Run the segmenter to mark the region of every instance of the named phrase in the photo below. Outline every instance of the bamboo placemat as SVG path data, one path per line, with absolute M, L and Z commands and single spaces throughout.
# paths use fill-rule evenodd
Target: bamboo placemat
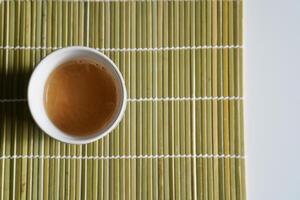
M 0 1 L 0 186 L 0 199 L 204 199 L 244 200 L 245 193 L 243 118 L 242 59 L 242 0 L 141 1 L 134 0 L 120 1 L 111 0 L 103 1 L 72 1 L 68 0 L 42 1 L 5 1 Z M 109 56 L 119 67 L 125 79 L 129 98 L 125 116 L 118 128 L 103 139 L 87 145 L 70 145 L 59 142 L 50 138 L 39 129 L 30 116 L 26 100 L 26 91 L 29 77 L 36 64 L 46 55 L 59 48 L 73 45 L 79 45 L 93 47 Z

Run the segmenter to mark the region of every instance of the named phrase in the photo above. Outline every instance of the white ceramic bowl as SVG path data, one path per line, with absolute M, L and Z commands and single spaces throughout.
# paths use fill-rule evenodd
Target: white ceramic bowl
M 83 144 L 92 142 L 103 137 L 113 130 L 118 124 L 121 120 L 124 114 L 126 107 L 127 98 L 127 94 L 125 85 L 124 81 L 120 72 L 116 66 L 108 57 L 101 53 L 93 49 L 85 47 L 73 46 L 75 47 L 70 47 L 59 49 L 45 57 L 36 67 L 30 78 L 28 89 L 28 102 L 31 113 L 35 121 L 43 131 L 47 133 L 50 136 L 60 141 L 73 144 Z M 118 84 L 118 88 L 120 96 L 120 102 L 117 114 L 116 114 L 111 123 L 107 125 L 104 129 L 94 134 L 85 136 L 73 136 L 66 133 L 57 128 L 48 117 L 44 105 L 44 94 L 45 84 L 49 76 L 53 70 L 57 68 L 61 64 L 71 60 L 79 58 L 90 59 L 103 64 L 104 67 L 111 73 Z

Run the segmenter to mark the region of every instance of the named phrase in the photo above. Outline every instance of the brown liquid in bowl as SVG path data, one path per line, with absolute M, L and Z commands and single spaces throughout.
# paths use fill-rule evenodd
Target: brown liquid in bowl
M 95 133 L 108 125 L 113 119 L 119 106 L 119 95 L 118 95 L 116 82 L 111 75 L 104 67 L 99 64 L 86 60 L 74 60 L 63 64 L 57 68 L 50 74 L 45 87 L 45 96 L 44 101 L 46 110 L 49 118 L 60 130 L 70 135 L 83 136 Z

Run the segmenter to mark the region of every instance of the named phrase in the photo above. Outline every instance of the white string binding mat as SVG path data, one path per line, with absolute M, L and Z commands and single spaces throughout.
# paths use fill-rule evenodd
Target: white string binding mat
M 211 97 L 205 96 L 203 97 L 158 97 L 144 98 L 140 98 L 134 99 L 136 98 L 129 99 L 126 101 L 133 102 L 141 102 L 150 101 L 148 102 L 157 101 L 187 101 L 208 100 L 243 100 L 243 97 L 235 97 L 237 96 L 225 97 L 222 96 L 218 97 Z
M 221 158 L 230 159 L 245 159 L 245 157 L 241 155 L 235 155 L 215 154 L 181 154 L 177 155 L 125 155 L 105 156 L 81 156 L 61 155 L 10 155 L 0 156 L 0 160 L 7 159 L 74 159 L 78 160 L 82 159 L 95 160 L 105 160 L 126 159 L 155 159 L 186 158 L 214 158 L 223 159 Z
M 239 49 L 244 47 L 241 45 L 226 45 L 222 46 L 214 45 L 203 45 L 201 46 L 191 46 L 171 47 L 161 47 L 141 48 L 94 48 L 97 50 L 103 52 L 137 52 L 156 51 L 169 51 L 184 50 L 188 50 L 207 49 Z M 60 49 L 65 47 L 55 47 L 37 46 L 0 46 L 0 49 L 20 50 L 55 50 Z

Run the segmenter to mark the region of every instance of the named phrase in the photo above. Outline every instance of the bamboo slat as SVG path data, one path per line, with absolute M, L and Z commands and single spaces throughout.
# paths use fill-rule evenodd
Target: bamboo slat
M 243 2 L 239 0 L 110 0 L 0 0 L 0 200 L 13 199 L 179 199 L 246 200 L 243 105 Z M 129 98 L 125 115 L 119 126 L 104 138 L 87 145 L 72 145 L 59 142 L 46 135 L 32 120 L 26 101 L 26 91 L 31 72 L 41 59 L 57 49 L 73 45 L 88 46 L 103 52 L 115 62 L 124 77 Z

